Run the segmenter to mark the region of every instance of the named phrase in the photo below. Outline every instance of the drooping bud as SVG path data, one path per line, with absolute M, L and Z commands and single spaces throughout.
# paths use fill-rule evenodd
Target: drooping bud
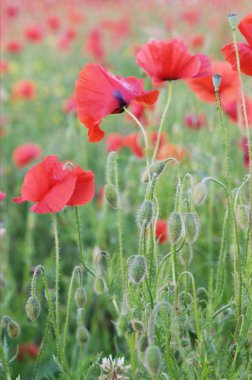
M 8 323 L 7 331 L 10 338 L 15 338 L 19 336 L 20 332 L 20 327 L 18 323 L 13 320 L 9 320 L 11 321 Z
M 237 27 L 237 15 L 234 13 L 230 13 L 228 16 L 228 20 L 230 27 L 231 25 L 232 30 L 234 30 L 235 31 Z
M 143 323 L 141 321 L 137 320 L 131 320 L 131 324 L 132 328 L 135 332 L 142 332 L 144 329 Z
M 150 177 L 152 180 L 153 175 L 156 175 L 156 177 L 160 176 L 164 170 L 165 168 L 165 162 L 163 161 L 157 161 L 149 166 L 149 172 L 148 174 L 148 170 L 147 169 L 145 170 L 142 176 L 142 182 L 145 183 L 149 182 L 149 175 L 150 172 Z
M 218 92 L 220 87 L 222 76 L 219 74 L 214 74 L 212 77 L 213 87 L 214 85 L 215 92 Z
M 81 345 L 85 344 L 88 341 L 89 337 L 89 333 L 85 326 L 79 326 L 77 329 L 76 334 L 76 338 L 77 342 Z
M 148 371 L 153 378 L 156 378 L 158 375 L 161 369 L 162 365 L 162 355 L 159 347 L 155 345 L 154 345 L 147 347 L 145 354 L 144 361 L 145 366 Z
M 97 255 L 95 265 L 96 263 L 96 268 L 97 272 L 100 277 L 104 277 L 106 273 L 107 267 L 107 261 L 110 255 L 105 251 L 100 251 Z
M 184 236 L 184 224 L 182 216 L 183 215 L 179 212 L 174 211 L 174 212 L 171 213 L 168 219 L 168 225 L 169 237 L 172 243 L 175 244 Z
M 26 313 L 28 317 L 31 321 L 36 321 L 40 314 L 41 308 L 40 302 L 38 298 L 35 296 L 30 296 L 27 301 L 25 307 Z
M 87 300 L 87 294 L 84 288 L 82 287 L 78 287 L 76 290 L 74 298 L 75 298 L 76 305 L 81 308 L 84 306 Z
M 193 200 L 195 205 L 198 206 L 204 203 L 206 199 L 208 194 L 208 190 L 206 185 L 203 181 L 196 184 L 193 189 Z
M 137 219 L 140 226 L 142 226 L 145 222 L 146 227 L 152 220 L 154 216 L 154 207 L 153 202 L 148 200 L 144 200 L 144 201 L 141 205 L 138 211 Z
M 243 205 L 245 204 L 241 204 L 237 206 L 236 211 L 236 215 L 238 223 L 240 227 L 240 228 L 245 230 L 248 228 L 249 224 L 249 217 L 250 219 L 249 210 L 249 206 Z
M 97 295 L 101 295 L 106 289 L 106 285 L 105 280 L 101 277 L 99 277 L 95 279 L 95 284 L 94 288 L 95 292 Z
M 121 314 L 117 321 L 116 326 L 116 330 L 119 337 L 122 337 L 127 333 L 129 325 L 129 318 L 128 314 Z
M 145 352 L 145 351 L 147 348 L 149 344 L 148 337 L 147 335 L 143 335 L 139 338 L 138 345 L 138 351 L 141 353 Z
M 185 230 L 186 240 L 191 244 L 192 244 L 197 240 L 199 232 L 199 226 L 200 226 L 198 214 L 195 212 L 189 212 L 185 214 L 184 218 Z
M 118 195 L 115 186 L 111 183 L 109 183 L 105 185 L 105 190 L 104 195 L 105 193 L 105 198 L 108 204 L 114 209 L 116 209 L 118 205 Z
M 143 280 L 146 274 L 146 260 L 144 257 L 140 255 L 135 255 L 137 256 L 132 256 L 129 260 L 128 275 L 130 280 L 135 284 L 140 284 Z

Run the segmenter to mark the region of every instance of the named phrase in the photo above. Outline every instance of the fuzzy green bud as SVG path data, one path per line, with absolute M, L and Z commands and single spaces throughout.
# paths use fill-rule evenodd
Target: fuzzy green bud
M 249 207 L 243 204 L 241 204 L 237 206 L 236 211 L 236 215 L 238 223 L 240 227 L 240 228 L 245 230 L 248 228 L 249 224 L 249 217 L 250 219 L 249 211 Z
M 208 194 L 208 190 L 206 185 L 204 182 L 200 182 L 194 186 L 193 191 L 193 200 L 195 205 L 198 206 L 204 203 L 206 199 Z
M 142 176 L 142 182 L 145 183 L 149 182 L 149 174 L 150 172 L 150 178 L 152 179 L 155 174 L 157 178 L 158 177 L 161 175 L 165 168 L 165 162 L 163 161 L 157 161 L 149 166 L 149 172 L 148 172 L 147 168 L 144 172 Z
M 107 268 L 107 262 L 110 255 L 105 251 L 102 251 L 98 253 L 96 257 L 96 263 L 95 261 L 96 267 L 96 269 L 99 276 L 102 277 L 105 275 Z
M 143 323 L 141 321 L 137 320 L 131 320 L 131 324 L 132 328 L 135 332 L 142 332 L 144 329 Z
M 116 330 L 119 337 L 122 337 L 127 333 L 129 325 L 129 316 L 126 314 L 121 314 L 117 321 L 116 326 Z
M 145 222 L 146 227 L 152 220 L 154 216 L 154 207 L 153 202 L 148 200 L 144 200 L 144 201 L 141 205 L 138 211 L 137 219 L 140 226 L 142 226 Z
M 28 317 L 31 321 L 36 321 L 40 314 L 41 308 L 40 302 L 38 298 L 35 296 L 30 296 L 27 301 L 25 307 L 26 313 Z
M 15 338 L 19 336 L 20 332 L 20 327 L 18 323 L 13 320 L 10 320 L 9 325 L 8 323 L 7 331 L 10 338 Z
M 135 255 L 137 256 L 132 256 L 129 261 L 129 266 L 128 271 L 129 279 L 135 284 L 140 284 L 143 280 L 146 274 L 146 260 L 143 256 L 139 255 Z
M 77 342 L 81 345 L 85 344 L 88 341 L 89 337 L 89 333 L 85 326 L 79 326 L 77 329 L 76 334 L 76 338 Z
M 212 77 L 212 81 L 214 86 L 215 92 L 218 92 L 220 87 L 222 76 L 219 74 L 214 74 Z
M 187 267 L 191 262 L 193 258 L 193 250 L 191 244 L 187 243 L 186 242 L 180 252 L 179 258 L 182 264 L 183 265 Z
M 145 352 L 145 351 L 147 348 L 149 344 L 148 337 L 147 335 L 143 335 L 139 338 L 138 343 L 138 351 L 141 353 Z
M 105 193 L 105 198 L 107 202 L 113 209 L 117 209 L 118 203 L 118 194 L 115 187 L 112 183 L 109 183 L 105 185 L 105 190 L 104 195 Z
M 144 360 L 145 366 L 148 371 L 153 378 L 156 378 L 158 375 L 161 369 L 162 365 L 162 355 L 159 347 L 155 345 L 152 345 L 146 348 Z
M 94 288 L 97 295 L 103 294 L 106 289 L 106 285 L 105 280 L 101 277 L 99 277 L 95 279 L 95 284 Z
M 184 224 L 182 216 L 183 215 L 179 212 L 174 211 L 174 212 L 171 213 L 168 219 L 168 231 L 169 237 L 172 243 L 175 244 L 184 236 Z
M 84 306 L 87 300 L 87 294 L 84 288 L 82 287 L 78 287 L 76 290 L 74 298 L 75 298 L 76 305 L 81 308 Z
M 189 212 L 185 214 L 184 218 L 185 230 L 186 240 L 191 244 L 192 244 L 197 240 L 199 232 L 199 226 L 200 226 L 198 214 L 195 212 Z

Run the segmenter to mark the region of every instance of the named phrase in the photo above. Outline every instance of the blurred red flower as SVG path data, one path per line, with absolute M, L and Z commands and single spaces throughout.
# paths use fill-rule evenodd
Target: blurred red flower
M 124 136 L 121 135 L 117 133 L 111 133 L 106 136 L 106 148 L 107 152 L 118 151 L 122 148 L 123 148 L 124 144 Z
M 248 15 L 243 19 L 242 19 L 238 26 L 239 29 L 246 39 L 248 44 L 240 42 L 237 43 L 238 50 L 239 54 L 240 66 L 242 72 L 252 77 L 252 13 Z M 232 66 L 233 70 L 237 70 L 237 66 L 235 49 L 234 44 L 229 44 L 224 46 L 221 50 L 225 58 Z
M 23 361 L 26 357 L 34 358 L 38 355 L 39 349 L 37 345 L 33 343 L 22 343 L 19 345 L 19 349 L 18 353 L 17 358 L 19 361 Z
M 232 101 L 227 103 L 222 103 L 222 107 L 224 111 L 236 125 L 239 121 L 239 113 L 240 111 L 241 122 L 242 120 L 242 124 L 245 128 L 245 123 L 244 116 L 242 110 L 242 106 L 240 101 L 241 100 L 236 98 Z M 248 121 L 248 125 L 252 125 L 252 100 L 247 97 L 245 97 L 245 103 Z
M 167 220 L 162 219 L 158 219 L 157 221 L 156 228 L 156 240 L 161 244 L 166 243 L 164 242 L 168 241 L 168 233 Z
M 68 113 L 72 112 L 76 112 L 77 110 L 77 103 L 74 95 L 65 100 L 64 104 L 63 105 L 63 112 Z
M 244 157 L 243 155 L 244 159 L 244 165 L 246 169 L 247 167 L 247 170 L 250 166 L 249 152 L 248 147 L 248 140 L 246 136 L 243 136 L 241 140 L 240 146 L 243 151 Z
M 44 35 L 42 27 L 39 25 L 32 25 L 27 27 L 26 27 L 24 31 L 25 36 L 27 40 L 31 42 L 38 43 L 42 41 Z
M 6 50 L 10 53 L 18 54 L 19 53 L 23 50 L 23 48 L 22 44 L 15 40 L 10 40 L 12 41 L 7 42 L 6 46 Z
M 34 83 L 29 80 L 22 80 L 18 82 L 17 82 L 13 88 L 12 91 L 12 96 L 14 100 L 22 100 L 20 99 L 27 100 L 32 100 L 36 95 L 36 88 L 34 84 Z
M 19 8 L 15 5 L 13 4 L 11 4 L 7 6 L 5 10 L 6 16 L 11 19 L 11 18 L 15 18 L 17 17 L 19 12 Z
M 158 83 L 165 81 L 189 78 L 203 77 L 211 75 L 211 64 L 209 58 L 203 54 L 197 54 L 193 55 L 189 53 L 187 45 L 182 40 L 176 39 L 172 39 L 167 41 L 163 40 L 153 40 L 143 46 L 136 56 L 136 63 L 145 70 L 148 76 Z
M 240 88 L 240 83 L 238 73 L 232 70 L 232 68 L 229 63 L 220 61 L 216 61 L 212 63 L 212 73 L 221 75 L 220 93 L 221 101 L 224 103 L 231 101 L 236 98 Z M 190 79 L 186 81 L 190 88 L 196 95 L 200 100 L 210 103 L 215 103 L 216 99 L 214 87 L 212 81 L 212 75 L 202 78 Z
M 9 69 L 9 67 L 8 62 L 1 60 L 0 61 L 0 74 L 4 74 L 8 73 Z
M 145 91 L 143 87 L 144 85 L 144 80 L 133 77 L 124 78 L 124 77 L 113 75 L 101 66 L 97 64 L 88 64 L 82 69 L 76 82 L 75 93 L 77 104 L 77 110 L 79 119 L 89 130 L 88 134 L 89 142 L 98 142 L 104 137 L 104 133 L 99 126 L 101 123 L 103 118 L 110 114 L 115 114 L 123 112 L 125 107 L 126 107 L 134 100 L 148 104 L 152 104 L 155 103 L 158 97 L 158 91 L 156 90 Z
M 21 189 L 21 196 L 13 199 L 15 203 L 22 203 L 27 201 L 36 202 L 31 208 L 32 211 L 38 214 L 55 213 L 61 210 L 66 206 L 71 206 L 84 205 L 93 199 L 95 190 L 94 183 L 94 175 L 92 171 L 85 171 L 79 166 L 77 166 L 73 169 L 68 163 L 59 162 L 57 156 L 47 156 L 43 161 L 32 168 L 26 173 Z
M 206 117 L 204 113 L 203 113 L 196 114 L 187 114 L 184 119 L 184 123 L 186 127 L 194 129 L 199 129 L 206 125 Z
M 34 160 L 40 157 L 42 151 L 41 147 L 36 144 L 30 143 L 25 143 L 27 144 L 20 145 L 14 150 L 13 155 L 13 160 L 14 164 L 18 167 L 23 167 L 27 165 L 33 161 Z
M 97 60 L 101 62 L 102 62 L 105 56 L 105 52 L 102 45 L 102 33 L 100 29 L 98 28 L 94 28 L 88 33 L 87 40 L 87 46 L 86 48 L 88 52 L 90 52 L 93 57 Z
M 159 160 L 164 160 L 168 158 L 174 158 L 179 161 L 182 162 L 185 158 L 187 154 L 186 150 L 185 149 L 178 146 L 178 145 L 167 143 L 166 143 L 161 146 L 160 147 L 158 151 L 157 158 Z
M 6 194 L 0 191 L 0 202 L 4 200 L 6 198 Z
M 60 27 L 60 22 L 59 18 L 55 15 L 52 15 L 47 18 L 47 24 L 49 28 L 53 31 L 57 31 Z

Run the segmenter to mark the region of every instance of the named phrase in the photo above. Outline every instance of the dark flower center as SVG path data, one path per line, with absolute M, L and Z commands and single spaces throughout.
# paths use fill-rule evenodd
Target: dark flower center
M 118 104 L 118 108 L 117 108 L 112 112 L 115 113 L 121 113 L 125 110 L 123 108 L 128 106 L 127 102 L 124 100 L 123 95 L 120 90 L 117 89 L 113 91 L 112 96 L 113 98 L 117 100 Z

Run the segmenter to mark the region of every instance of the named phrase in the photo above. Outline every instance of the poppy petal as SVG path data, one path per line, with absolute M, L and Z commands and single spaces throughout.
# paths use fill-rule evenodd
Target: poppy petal
M 250 46 L 252 47 L 252 13 L 251 13 L 246 16 L 246 17 L 241 20 L 238 26 L 238 27 L 240 31 L 246 39 Z
M 154 104 L 157 100 L 159 95 L 159 91 L 157 90 L 151 90 L 149 91 L 144 91 L 146 92 L 142 95 L 136 97 L 135 100 L 139 102 L 143 102 L 148 105 L 150 105 Z
M 237 43 L 238 52 L 239 52 L 240 67 L 242 72 L 247 75 L 252 76 L 252 47 L 244 43 Z M 221 50 L 225 58 L 225 60 L 229 62 L 232 66 L 233 70 L 237 70 L 237 65 L 235 49 L 233 44 L 229 44 L 224 46 Z
M 72 206 L 83 205 L 87 203 L 93 199 L 95 192 L 94 179 L 94 175 L 92 171 L 85 171 L 79 166 L 77 166 L 72 172 L 76 177 L 76 181 L 74 191 L 71 197 L 67 203 L 68 206 Z

